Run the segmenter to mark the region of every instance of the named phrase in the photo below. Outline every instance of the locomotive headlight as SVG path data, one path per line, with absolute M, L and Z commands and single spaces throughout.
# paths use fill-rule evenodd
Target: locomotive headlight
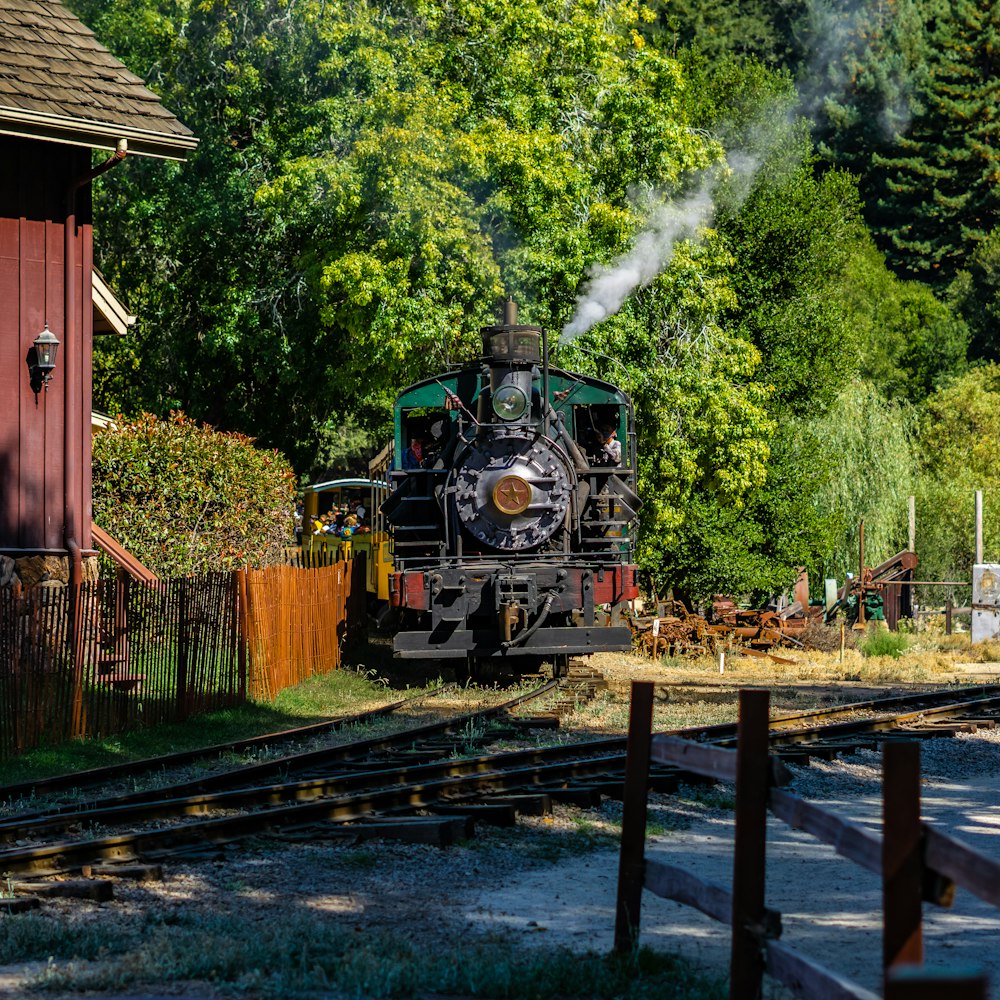
M 512 384 L 506 384 L 497 388 L 493 394 L 492 405 L 495 413 L 500 419 L 509 421 L 516 420 L 523 416 L 528 406 L 528 398 L 521 388 Z

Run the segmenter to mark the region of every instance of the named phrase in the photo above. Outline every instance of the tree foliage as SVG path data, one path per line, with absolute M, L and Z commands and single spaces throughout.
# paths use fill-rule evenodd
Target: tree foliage
M 871 519 L 875 539 L 895 539 L 895 493 L 881 506 L 860 493 L 879 462 L 906 453 L 906 401 L 920 402 L 962 369 L 969 335 L 989 336 L 991 242 L 967 260 L 949 303 L 886 272 L 867 231 L 885 172 L 903 176 L 893 132 L 904 132 L 916 82 L 929 75 L 925 28 L 930 0 L 875 4 L 867 22 L 847 3 L 660 3 L 534 0 L 400 0 L 379 4 L 338 0 L 75 0 L 75 7 L 116 54 L 148 80 L 202 141 L 186 165 L 131 160 L 98 182 L 99 263 L 141 319 L 139 338 L 117 340 L 96 358 L 95 396 L 104 409 L 165 414 L 175 409 L 278 447 L 314 478 L 342 465 L 386 430 L 392 398 L 405 384 L 478 353 L 478 333 L 504 292 L 520 301 L 524 321 L 562 330 L 596 266 L 615 267 L 662 206 L 710 190 L 713 208 L 665 254 L 658 274 L 635 289 L 619 312 L 560 350 L 559 363 L 621 383 L 636 400 L 643 513 L 640 560 L 660 585 L 700 598 L 718 590 L 757 595 L 788 585 L 798 564 L 817 570 L 844 565 L 858 514 Z M 990 133 L 979 129 L 947 165 L 956 184 Z M 828 99 L 794 92 L 793 79 L 823 79 Z M 829 448 L 849 419 L 851 462 Z M 983 4 L 962 0 L 967 22 Z M 911 209 L 885 205 L 890 221 Z
M 236 433 L 221 433 L 174 412 L 164 421 L 146 413 L 131 421 L 121 420 L 95 434 L 93 445 L 93 514 L 95 522 L 158 574 L 170 577 L 279 561 L 290 539 L 295 479 L 289 464 L 278 452 L 255 448 L 252 439 Z
M 992 364 L 974 369 L 952 381 L 928 399 L 918 427 L 920 464 L 917 491 L 917 532 L 922 578 L 933 580 L 970 579 L 974 555 L 974 491 L 984 490 L 984 555 L 989 562 L 1000 558 L 1000 471 L 996 459 L 1000 446 L 1000 366 Z
M 933 282 L 950 280 L 975 246 L 996 226 L 998 215 L 997 181 L 1000 177 L 1000 152 L 997 147 L 998 129 L 995 112 L 1000 91 L 1000 11 L 991 0 L 952 0 L 947 10 L 931 9 L 927 37 L 931 53 L 916 112 L 906 135 L 899 137 L 895 154 L 873 157 L 885 175 L 885 188 L 879 207 L 889 260 L 900 272 L 920 274 Z

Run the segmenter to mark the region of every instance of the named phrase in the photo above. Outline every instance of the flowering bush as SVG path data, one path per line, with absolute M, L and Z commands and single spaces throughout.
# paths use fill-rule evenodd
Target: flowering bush
M 132 421 L 123 420 L 95 434 L 93 445 L 93 516 L 96 523 L 160 576 L 174 576 L 278 562 L 292 535 L 295 477 L 286 459 L 276 451 L 255 448 L 252 439 L 241 434 L 219 432 L 175 412 L 165 421 L 146 413 Z

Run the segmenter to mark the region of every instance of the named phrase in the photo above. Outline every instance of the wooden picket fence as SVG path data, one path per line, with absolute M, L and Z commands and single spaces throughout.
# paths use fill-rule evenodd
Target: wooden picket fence
M 364 566 L 361 561 L 307 569 L 284 566 L 142 583 L 120 570 L 116 578 L 70 587 L 41 586 L 18 596 L 8 587 L 0 591 L 0 759 L 43 745 L 74 738 L 99 737 L 183 719 L 251 699 L 265 699 L 311 675 L 338 668 L 343 640 L 364 622 Z
M 349 614 L 355 605 L 359 586 L 354 586 L 355 602 L 351 601 L 353 579 L 360 573 L 360 592 L 364 593 L 363 564 L 351 560 L 305 569 L 284 565 L 245 571 L 247 619 L 245 632 L 251 669 L 248 680 L 248 693 L 253 700 L 270 700 L 280 690 L 297 684 L 311 676 L 325 673 L 340 666 L 342 644 L 347 636 L 348 620 L 357 621 L 357 614 Z
M 920 746 L 915 740 L 883 743 L 883 832 L 881 837 L 779 788 L 789 779 L 787 769 L 768 753 L 769 691 L 741 690 L 737 750 L 706 746 L 675 737 L 651 734 L 653 684 L 634 681 L 628 742 L 615 933 L 615 950 L 629 952 L 639 941 L 642 889 L 692 907 L 731 927 L 730 1000 L 754 1000 L 760 996 L 765 972 L 807 1000 L 876 1000 L 876 994 L 849 981 L 781 940 L 781 915 L 765 906 L 766 812 L 833 847 L 841 856 L 881 876 L 883 887 L 883 996 L 891 1000 L 986 1000 L 986 976 L 963 969 L 934 968 L 923 965 L 922 902 L 949 907 L 957 886 L 1000 909 L 1000 863 L 920 820 Z M 644 856 L 649 761 L 670 764 L 696 775 L 736 783 L 736 823 L 732 890 L 701 879 L 681 868 Z

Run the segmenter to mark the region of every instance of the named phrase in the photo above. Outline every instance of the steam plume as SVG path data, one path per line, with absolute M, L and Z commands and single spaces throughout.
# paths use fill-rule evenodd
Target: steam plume
M 715 212 L 711 191 L 718 177 L 718 166 L 703 173 L 698 189 L 678 203 L 667 202 L 654 208 L 631 249 L 610 264 L 593 264 L 573 315 L 561 332 L 561 342 L 570 342 L 616 312 L 632 292 L 649 284 L 670 263 L 677 241 L 694 237 L 711 222 Z M 827 99 L 837 97 L 846 90 L 850 80 L 848 66 L 872 16 L 879 18 L 875 26 L 884 31 L 891 13 L 873 14 L 864 0 L 834 3 L 829 0 L 810 0 L 808 11 L 811 39 L 808 79 L 817 83 L 808 83 L 800 90 L 793 116 L 804 115 L 815 119 Z M 762 163 L 781 149 L 788 133 L 779 126 L 768 126 L 766 111 L 745 141 L 758 151 L 732 150 L 727 155 L 725 178 L 728 194 L 727 205 L 737 209 L 748 196 Z M 899 95 L 898 106 L 884 108 L 882 114 L 886 126 L 895 130 L 905 126 L 906 92 Z
M 610 264 L 595 264 L 591 267 L 589 279 L 572 318 L 563 329 L 561 339 L 565 342 L 571 341 L 598 323 L 617 312 L 628 295 L 637 288 L 647 286 L 669 263 L 678 240 L 692 236 L 707 224 L 714 211 L 707 178 L 697 190 L 679 203 L 668 203 L 657 206 L 647 220 L 646 225 L 629 251 Z

